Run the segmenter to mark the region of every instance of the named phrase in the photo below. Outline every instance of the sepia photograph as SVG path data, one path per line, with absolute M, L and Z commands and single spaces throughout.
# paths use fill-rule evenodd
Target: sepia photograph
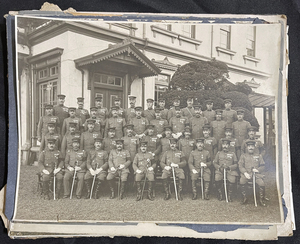
M 15 30 L 16 76 L 18 115 L 19 156 L 14 221 L 49 222 L 87 222 L 120 223 L 142 222 L 157 223 L 230 224 L 276 225 L 283 222 L 283 210 L 279 185 L 279 170 L 284 162 L 278 159 L 278 99 L 281 94 L 279 85 L 282 25 L 278 22 L 266 22 L 257 18 L 247 21 L 199 21 L 167 19 L 158 21 L 134 20 L 121 21 L 94 19 L 53 18 L 25 16 L 16 16 Z

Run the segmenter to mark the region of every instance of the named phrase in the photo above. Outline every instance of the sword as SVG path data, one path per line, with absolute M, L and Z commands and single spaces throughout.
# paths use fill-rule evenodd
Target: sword
M 254 199 L 255 207 L 257 207 L 256 190 L 255 181 L 255 174 L 257 173 L 253 172 L 253 187 Z
M 226 170 L 224 167 L 224 178 L 223 176 L 224 180 L 224 183 L 225 197 L 227 204 L 228 202 L 227 187 L 226 180 L 227 180 L 226 177 Z
M 96 173 L 93 178 L 93 180 L 91 188 L 90 199 L 92 198 L 93 190 L 96 176 Z M 98 167 L 98 163 L 96 163 L 96 171 Z
M 146 173 L 143 185 L 142 194 L 141 192 L 142 196 L 141 194 L 141 200 L 143 200 L 143 195 L 146 182 L 148 171 L 148 163 L 146 166 Z
M 73 189 L 75 181 L 76 175 L 76 167 L 78 163 L 78 161 L 75 161 L 75 167 L 74 172 L 75 170 L 74 174 L 72 184 L 70 196 L 70 199 L 72 199 Z
M 177 202 L 178 200 L 178 196 L 176 182 L 175 176 L 174 167 L 172 167 L 172 171 L 173 177 L 174 186 L 176 198 Z
M 56 178 L 54 173 L 53 172 L 54 177 L 53 186 L 53 190 L 54 200 L 56 200 L 55 194 L 56 184 L 55 185 L 56 181 Z M 53 169 L 56 169 L 56 161 L 55 164 L 55 168 Z
M 202 199 L 204 199 L 204 186 L 202 185 L 204 184 L 203 180 L 204 182 L 203 177 L 203 167 L 201 167 L 201 187 Z

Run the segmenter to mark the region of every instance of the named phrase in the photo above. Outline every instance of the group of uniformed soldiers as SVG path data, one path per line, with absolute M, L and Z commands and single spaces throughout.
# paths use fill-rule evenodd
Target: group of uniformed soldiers
M 201 179 L 204 195 L 204 199 L 209 200 L 209 192 L 213 182 L 218 192 L 218 199 L 222 201 L 225 183 L 227 188 L 228 202 L 232 201 L 232 196 L 237 177 L 240 177 L 240 186 L 244 204 L 248 201 L 247 184 L 255 177 L 259 192 L 259 203 L 265 207 L 265 194 L 263 177 L 264 165 L 263 157 L 264 151 L 262 143 L 255 137 L 256 127 L 251 126 L 249 122 L 244 120 L 244 110 L 240 109 L 236 111 L 231 109 L 231 99 L 225 99 L 225 110 L 213 110 L 213 100 L 206 100 L 206 110 L 202 111 L 201 105 L 194 103 L 193 98 L 187 98 L 187 108 L 180 109 L 180 98 L 174 98 L 172 109 L 165 109 L 165 99 L 159 99 L 158 104 L 155 109 L 153 99 L 147 99 L 147 107 L 144 111 L 141 106 L 135 106 L 136 96 L 129 96 L 130 107 L 126 109 L 121 108 L 120 99 L 116 98 L 113 107 L 109 110 L 103 106 L 102 97 L 95 97 L 95 107 L 90 107 L 90 113 L 83 108 L 84 98 L 77 98 L 78 108 L 64 107 L 65 95 L 58 95 L 58 102 L 57 106 L 45 105 L 45 115 L 41 117 L 38 126 L 38 139 L 40 143 L 39 166 L 43 183 L 43 194 L 46 199 L 50 199 L 49 192 L 49 183 L 54 175 L 56 182 L 55 197 L 69 198 L 75 177 L 77 178 L 77 185 L 75 194 L 78 199 L 84 195 L 85 198 L 98 198 L 102 183 L 107 180 L 111 193 L 110 199 L 115 197 L 115 185 L 114 178 L 118 177 L 120 183 L 119 188 L 119 197 L 123 199 L 126 182 L 131 179 L 135 181 L 137 189 L 137 201 L 141 200 L 146 181 L 148 182 L 148 198 L 154 201 L 153 190 L 155 181 L 158 176 L 162 179 L 166 200 L 170 199 L 169 179 L 174 176 L 178 181 L 177 199 L 182 200 L 183 183 L 186 178 L 191 179 L 193 196 L 193 200 L 197 199 L 197 181 Z

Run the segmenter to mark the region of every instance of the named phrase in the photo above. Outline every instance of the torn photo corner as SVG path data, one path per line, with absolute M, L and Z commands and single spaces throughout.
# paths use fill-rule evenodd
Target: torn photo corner
M 8 178 L 5 203 L 5 215 L 9 219 L 8 232 L 11 238 L 75 237 L 82 236 L 161 236 L 230 239 L 269 240 L 293 234 L 294 220 L 291 186 L 287 108 L 287 75 L 288 57 L 286 16 L 280 16 L 111 13 L 97 13 L 30 11 L 21 11 L 7 16 L 7 31 L 9 74 L 9 124 Z

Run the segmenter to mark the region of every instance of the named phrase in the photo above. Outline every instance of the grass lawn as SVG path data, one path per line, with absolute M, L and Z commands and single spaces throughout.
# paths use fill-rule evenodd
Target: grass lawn
M 37 191 L 37 178 L 36 174 L 39 169 L 35 166 L 21 166 L 19 194 L 18 198 L 16 219 L 25 220 L 57 220 L 61 221 L 68 220 L 84 220 L 107 221 L 159 221 L 170 222 L 174 221 L 179 222 L 235 222 L 268 223 L 276 223 L 280 222 L 280 211 L 274 173 L 267 172 L 265 177 L 266 189 L 266 193 L 270 200 L 267 207 L 256 206 L 255 208 L 252 197 L 247 205 L 240 205 L 241 197 L 239 193 L 235 194 L 232 203 L 217 200 L 216 195 L 212 193 L 209 201 L 202 200 L 199 196 L 197 200 L 191 200 L 191 193 L 183 193 L 183 201 L 176 201 L 174 191 L 171 199 L 167 201 L 163 200 L 164 195 L 161 185 L 156 185 L 156 197 L 154 201 L 149 201 L 144 194 L 144 200 L 137 202 L 135 201 L 136 193 L 132 190 L 128 192 L 123 200 L 113 199 L 109 199 L 110 193 L 106 186 L 101 193 L 99 200 L 89 199 L 75 199 L 44 200 Z

